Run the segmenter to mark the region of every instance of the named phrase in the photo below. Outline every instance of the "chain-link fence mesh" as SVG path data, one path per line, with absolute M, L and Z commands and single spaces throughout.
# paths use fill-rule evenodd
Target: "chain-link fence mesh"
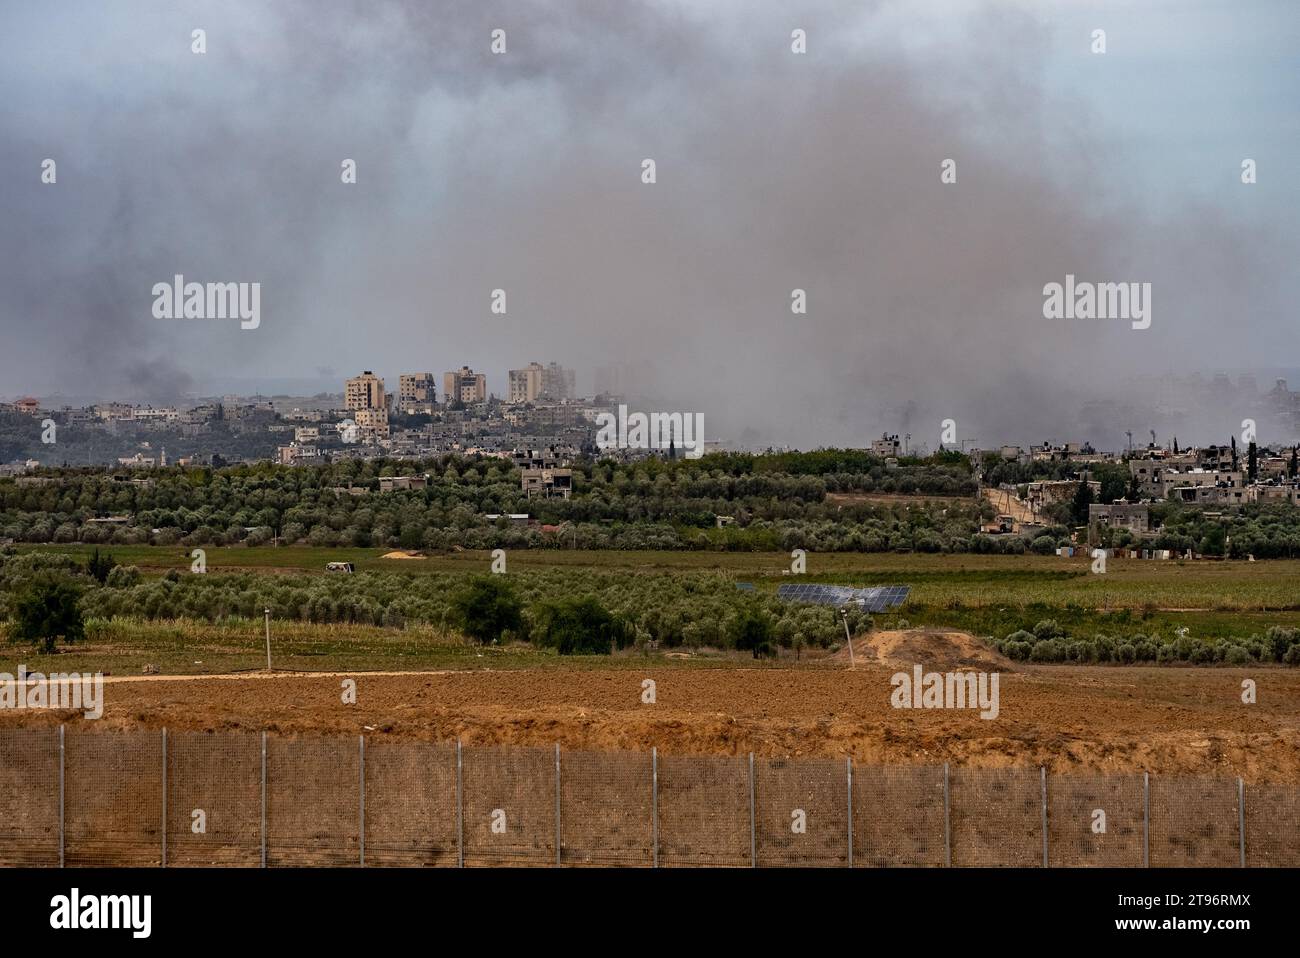
M 805 760 L 755 759 L 755 798 L 758 866 L 846 866 L 848 858 L 848 770 L 845 761 L 814 759 Z
M 234 733 L 174 732 L 167 736 L 167 866 L 259 866 L 261 846 L 261 758 L 259 736 Z
M 945 863 L 944 775 L 943 766 L 854 766 L 853 771 L 853 853 L 855 867 L 942 867 Z
M 1240 841 L 1238 809 L 1238 787 L 1236 781 L 1194 778 L 1168 779 L 1150 776 L 1150 867 L 1237 867 L 1240 862 Z
M 949 769 L 940 766 L 852 767 L 845 760 L 658 756 L 642 753 L 563 752 L 546 748 L 415 743 L 320 737 L 282 738 L 258 734 L 185 732 L 163 733 L 66 731 L 61 754 L 59 728 L 0 730 L 0 866 L 150 866 L 358 865 L 372 866 L 519 866 L 848 866 L 865 867 L 1042 866 L 1044 851 L 1051 866 L 1238 866 L 1244 855 L 1247 866 L 1300 867 L 1300 788 L 1292 785 L 1246 785 L 1241 803 L 1238 780 L 1117 776 L 1043 775 L 1040 769 Z
M 360 864 L 360 751 L 358 738 L 292 738 L 267 737 L 267 819 L 266 852 L 268 865 L 331 866 Z
M 457 791 L 456 749 L 454 744 L 368 742 L 365 751 L 365 865 L 370 866 L 457 866 L 459 858 L 456 799 Z
M 59 800 L 60 752 L 58 728 L 0 730 L 0 866 L 58 866 L 60 862 Z
M 653 862 L 653 771 L 651 754 L 624 752 L 564 751 L 561 757 L 561 862 L 566 865 L 650 866 Z
M 1018 768 L 1000 769 L 954 768 L 950 772 L 951 860 L 952 866 L 993 867 L 1024 867 L 1041 866 L 1043 845 L 1041 779 L 1039 770 Z
M 660 866 L 749 867 L 752 863 L 751 848 L 749 768 L 747 759 L 738 757 L 660 756 L 658 782 Z
M 1098 776 L 1047 776 L 1048 807 L 1049 864 L 1054 867 L 1141 867 L 1144 863 L 1144 786 L 1142 775 L 1106 777 Z
M 1300 863 L 1300 790 L 1289 786 L 1267 785 L 1245 785 L 1244 789 L 1246 852 L 1247 865 L 1253 867 L 1293 867 Z
M 557 815 L 555 751 L 551 749 L 497 746 L 467 746 L 463 749 L 464 857 L 466 866 L 543 866 L 556 864 L 556 843 Z
M 148 866 L 161 864 L 162 772 L 162 737 L 160 732 L 100 733 L 69 729 L 65 737 L 65 864 L 70 867 Z

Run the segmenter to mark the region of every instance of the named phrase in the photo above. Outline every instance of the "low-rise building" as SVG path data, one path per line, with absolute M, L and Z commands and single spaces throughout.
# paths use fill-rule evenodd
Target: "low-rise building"
M 381 493 L 425 488 L 427 484 L 427 478 L 423 476 L 395 476 L 393 477 L 380 477 L 379 482 L 379 489 Z
M 1090 526 L 1124 529 L 1136 534 L 1146 534 L 1149 530 L 1149 505 L 1142 503 L 1115 502 L 1110 504 L 1090 504 L 1088 517 Z
M 901 448 L 901 444 L 897 435 L 892 435 L 884 434 L 880 440 L 873 440 L 871 447 L 871 453 L 876 456 L 884 458 L 887 457 L 896 457 L 900 454 Z
M 557 497 L 568 499 L 572 491 L 572 469 L 532 469 L 521 470 L 521 490 L 531 499 L 535 494 L 546 498 Z

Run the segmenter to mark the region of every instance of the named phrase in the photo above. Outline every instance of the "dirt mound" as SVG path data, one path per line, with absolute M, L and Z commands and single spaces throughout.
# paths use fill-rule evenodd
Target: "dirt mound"
M 399 550 L 386 553 L 380 558 L 387 559 L 403 560 L 410 559 L 426 559 L 425 555 L 417 551 L 403 551 Z
M 1006 672 L 1015 671 L 1011 661 L 987 646 L 978 638 L 966 632 L 935 629 L 880 630 L 854 640 L 853 651 L 858 664 L 870 663 L 907 668 L 917 664 L 932 670 L 947 671 L 959 668 Z M 849 662 L 849 651 L 844 647 L 832 657 L 838 661 Z

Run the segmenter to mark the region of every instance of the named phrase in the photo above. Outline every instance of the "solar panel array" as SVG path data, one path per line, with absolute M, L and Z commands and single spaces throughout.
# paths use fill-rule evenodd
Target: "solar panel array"
M 777 594 L 781 600 L 833 606 L 856 605 L 868 612 L 883 612 L 901 605 L 910 592 L 910 587 L 897 585 L 862 588 L 821 584 L 778 585 Z

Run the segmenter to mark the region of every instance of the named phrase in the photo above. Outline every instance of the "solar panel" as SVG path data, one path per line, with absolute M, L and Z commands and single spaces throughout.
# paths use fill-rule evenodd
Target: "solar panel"
M 910 592 L 910 586 L 881 586 L 864 588 L 810 583 L 794 585 L 779 585 L 777 591 L 778 598 L 787 601 L 836 606 L 856 605 L 866 611 L 882 612 L 901 605 Z
M 754 591 L 755 587 L 753 583 L 745 582 L 736 582 L 734 585 L 737 590 L 746 591 Z

